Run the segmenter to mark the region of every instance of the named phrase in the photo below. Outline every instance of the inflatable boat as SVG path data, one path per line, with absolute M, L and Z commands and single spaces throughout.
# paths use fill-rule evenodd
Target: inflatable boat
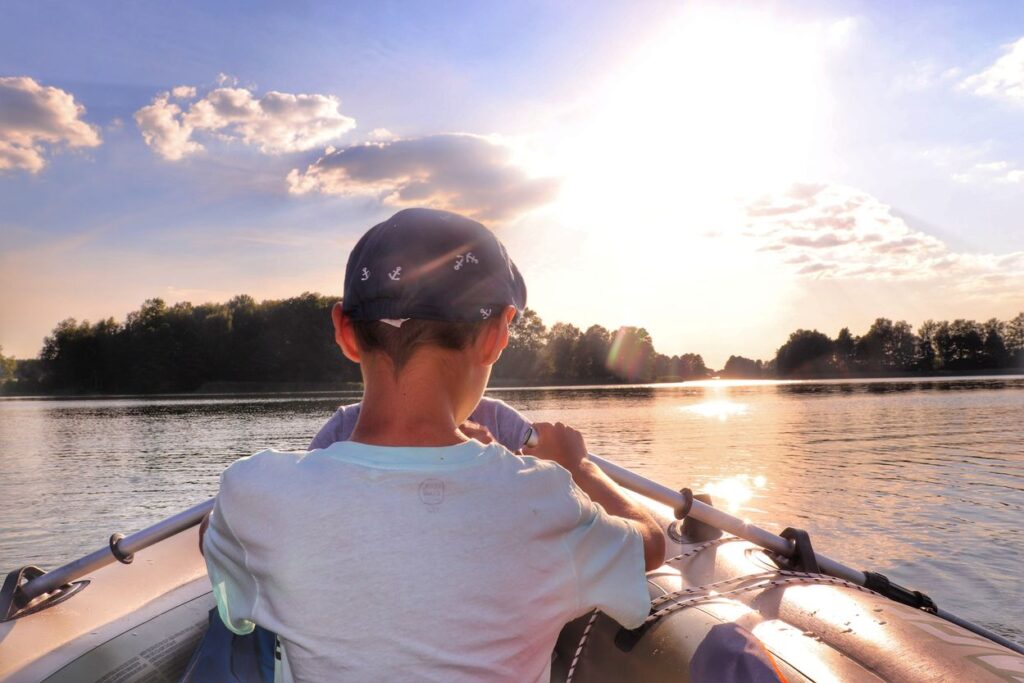
M 675 491 L 595 457 L 612 478 L 633 491 L 662 522 L 669 549 L 663 566 L 647 575 L 652 600 L 650 616 L 641 628 L 627 631 L 597 611 L 565 626 L 552 657 L 552 681 L 660 681 L 725 680 L 696 673 L 695 664 L 710 651 L 717 662 L 729 666 L 729 643 L 740 633 L 741 649 L 756 644 L 780 681 L 1024 681 L 1024 648 L 940 609 L 927 596 L 895 585 L 879 574 L 856 571 L 813 551 L 808 534 L 790 528 L 778 536 L 724 513 L 700 495 Z M 128 537 L 113 534 L 108 546 L 49 573 L 30 566 L 9 573 L 0 595 L 0 681 L 62 683 L 96 681 L 104 683 L 178 682 L 206 629 L 214 602 L 198 544 L 197 524 L 213 504 L 208 501 Z

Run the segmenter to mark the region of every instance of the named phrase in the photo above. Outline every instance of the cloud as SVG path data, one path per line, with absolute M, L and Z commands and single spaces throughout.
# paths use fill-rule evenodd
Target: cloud
M 1001 97 L 1013 100 L 1024 102 L 1024 36 L 1012 44 L 1005 47 L 1003 56 L 983 71 L 968 77 L 961 82 L 960 87 L 971 91 L 975 94 L 984 96 Z
M 168 93 L 162 93 L 155 98 L 151 104 L 138 110 L 133 116 L 147 144 L 165 159 L 178 160 L 186 155 L 203 150 L 202 145 L 190 139 L 195 129 L 183 121 L 182 110 L 178 105 L 170 102 Z
M 988 183 L 1000 185 L 1012 185 L 1024 183 L 1024 171 L 1013 162 L 1005 161 L 976 162 L 968 170 L 953 174 L 952 177 L 955 181 L 967 184 L 980 183 Z
M 337 195 L 374 195 L 386 204 L 428 206 L 458 211 L 481 219 L 505 220 L 553 200 L 559 183 L 554 178 L 532 178 L 514 162 L 512 148 L 481 136 L 466 134 L 439 134 L 424 137 L 368 143 L 326 153 L 303 171 L 294 168 L 288 175 L 289 190 L 294 194 L 319 193 Z
M 894 89 L 899 92 L 914 93 L 922 92 L 940 85 L 947 85 L 961 76 L 962 70 L 958 67 L 944 68 L 932 62 L 925 62 L 917 61 L 904 66 L 901 72 L 897 74 L 892 83 Z
M 987 185 L 995 187 L 1010 187 L 1024 183 L 1024 168 L 1016 162 L 1008 160 L 991 160 L 994 150 L 991 141 L 979 144 L 971 145 L 932 147 L 919 152 L 919 156 L 949 174 L 950 179 L 961 184 Z
M 82 120 L 86 108 L 76 102 L 70 93 L 55 87 L 43 86 L 30 77 L 0 77 L 0 170 L 24 170 L 35 174 L 45 167 L 48 154 L 60 148 L 86 148 L 101 145 L 101 139 L 98 128 Z
M 754 239 L 760 251 L 774 254 L 786 267 L 793 268 L 796 275 L 821 279 L 857 279 L 887 281 L 918 281 L 941 280 L 973 293 L 1019 292 L 1024 286 L 1024 252 L 1001 254 L 974 254 L 953 252 L 942 240 L 912 228 L 888 206 L 862 190 L 834 184 L 796 185 L 788 191 L 758 199 L 748 205 L 745 235 Z
M 389 130 L 385 128 L 380 127 L 372 130 L 368 136 L 370 140 L 379 141 L 386 141 L 395 139 L 397 136 Z
M 205 149 L 203 143 L 195 139 L 196 134 L 223 141 L 235 141 L 255 147 L 265 154 L 275 154 L 304 151 L 323 146 L 355 128 L 355 120 L 341 112 L 341 101 L 334 96 L 318 94 L 293 94 L 271 91 L 258 98 L 249 89 L 236 87 L 218 87 L 196 100 L 196 88 L 189 86 L 178 86 L 169 92 L 159 93 L 152 102 L 135 113 L 135 120 L 147 144 L 165 159 L 176 160 Z M 225 75 L 221 82 L 232 82 Z M 181 105 L 171 100 L 183 101 Z

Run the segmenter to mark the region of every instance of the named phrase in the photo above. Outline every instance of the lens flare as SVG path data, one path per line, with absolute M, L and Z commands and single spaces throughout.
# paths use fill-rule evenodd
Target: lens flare
M 627 327 L 622 327 L 617 332 L 610 347 L 606 364 L 607 368 L 620 377 L 634 381 L 644 377 L 651 377 L 653 373 L 653 362 L 654 356 L 653 343 L 648 333 L 643 328 Z

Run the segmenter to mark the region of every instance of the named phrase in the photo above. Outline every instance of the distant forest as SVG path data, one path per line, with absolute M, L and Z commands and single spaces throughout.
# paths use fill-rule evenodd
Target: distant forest
M 47 338 L 37 359 L 16 361 L 0 354 L 0 388 L 5 393 L 136 393 L 320 388 L 361 381 L 358 366 L 346 360 L 335 345 L 329 311 L 337 298 L 305 293 L 295 298 L 259 302 L 243 294 L 225 303 L 194 305 L 186 302 L 169 306 L 161 299 L 150 299 L 120 323 L 111 318 L 93 323 L 64 319 Z M 733 378 L 816 378 L 1003 371 L 1024 367 L 1024 312 L 1011 320 L 926 322 L 915 332 L 907 322 L 878 319 L 863 336 L 855 336 L 845 327 L 834 339 L 816 330 L 796 330 L 768 362 L 732 355 L 719 374 L 706 367 L 700 354 L 667 355 L 657 352 L 646 329 L 626 326 L 613 331 L 595 324 L 585 330 L 560 322 L 549 327 L 529 308 L 512 328 L 510 344 L 493 370 L 493 385 L 575 384 L 678 381 L 718 376 Z
M 767 362 L 735 356 L 729 358 L 720 376 L 743 378 L 827 378 L 900 376 L 920 374 L 959 373 L 969 374 L 996 371 L 1024 370 L 1024 312 L 1009 321 L 991 319 L 984 323 L 961 319 L 952 322 L 928 320 L 915 333 L 908 322 L 878 318 L 863 336 L 854 336 L 848 328 L 841 329 L 835 339 L 816 330 L 796 330 L 777 351 L 775 358 Z
M 246 295 L 236 296 L 227 303 L 194 305 L 186 302 L 169 306 L 161 299 L 150 299 L 120 323 L 111 318 L 92 323 L 67 319 L 59 323 L 45 341 L 38 359 L 6 363 L 6 393 L 56 392 L 61 393 L 109 393 L 218 391 L 324 387 L 361 380 L 358 366 L 344 358 L 335 343 L 329 309 L 338 298 L 305 293 L 295 298 L 258 302 Z M 655 351 L 650 335 L 643 328 L 623 327 L 614 333 L 596 324 L 585 331 L 561 322 L 549 327 L 529 308 L 511 329 L 510 343 L 492 372 L 493 382 L 501 384 L 556 384 L 678 380 L 707 377 L 710 373 L 699 355 L 666 356 Z

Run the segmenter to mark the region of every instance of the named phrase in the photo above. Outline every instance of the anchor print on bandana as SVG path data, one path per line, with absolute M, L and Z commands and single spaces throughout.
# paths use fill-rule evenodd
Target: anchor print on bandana
M 465 263 L 478 264 L 479 262 L 478 258 L 471 252 L 467 252 L 465 255 L 459 254 L 456 257 L 456 261 L 454 266 L 454 270 L 459 271 Z
M 370 271 L 368 268 L 364 267 L 362 269 L 362 274 L 361 281 L 367 281 L 370 277 Z
M 480 308 L 480 312 L 482 316 L 483 319 L 488 319 L 492 313 L 492 309 L 490 308 Z
M 402 267 L 398 266 L 392 271 L 388 273 L 389 278 L 394 281 L 398 281 L 401 279 L 402 271 Z

